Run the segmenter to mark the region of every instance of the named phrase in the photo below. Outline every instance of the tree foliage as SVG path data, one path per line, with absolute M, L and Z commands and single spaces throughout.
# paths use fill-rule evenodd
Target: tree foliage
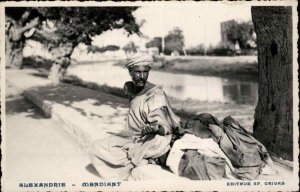
M 124 28 L 129 34 L 135 33 L 139 33 L 139 27 L 136 23 L 135 19 L 132 14 L 132 11 L 136 10 L 136 7 L 70 7 L 44 7 L 42 8 L 38 8 L 40 13 L 46 18 L 55 22 L 56 30 L 56 34 L 60 37 L 60 41 L 64 42 L 71 42 L 76 45 L 82 43 L 90 45 L 92 41 L 92 37 L 99 35 L 106 31 L 114 29 Z
M 162 38 L 160 37 L 155 37 L 147 43 L 146 44 L 146 48 L 150 48 L 154 47 L 158 48 L 160 54 L 162 51 Z
M 178 52 L 182 54 L 183 53 L 184 43 L 184 38 L 183 33 L 181 29 L 177 27 L 176 26 L 173 30 L 169 31 L 168 36 L 167 34 L 164 38 L 165 46 L 163 51 L 162 42 L 162 38 L 160 37 L 155 37 L 147 43 L 146 44 L 146 48 L 149 48 L 154 47 L 158 48 L 159 52 L 163 52 L 164 50 L 164 53 L 169 55 L 170 54 L 173 52 Z
M 138 47 L 139 46 L 135 45 L 135 43 L 131 41 L 123 47 L 123 51 L 124 50 L 126 54 L 130 54 L 138 52 L 137 51 Z
M 227 34 L 228 40 L 234 44 L 235 44 L 237 41 L 241 49 L 248 49 L 255 48 L 256 46 L 256 41 L 254 37 L 254 29 L 253 24 L 251 21 L 238 23 L 239 22 L 234 21 L 234 22 L 227 32 Z
M 183 53 L 184 43 L 184 38 L 183 33 L 181 29 L 177 27 L 176 27 L 172 30 L 171 30 L 167 36 L 166 35 L 164 39 L 165 41 L 165 52 L 166 54 L 170 54 L 175 51 L 180 52 L 178 53 Z
M 58 46 L 59 44 L 70 43 L 75 47 L 80 43 L 83 43 L 87 45 L 91 45 L 92 37 L 99 35 L 108 30 L 124 28 L 129 34 L 135 33 L 140 34 L 139 27 L 132 13 L 138 7 L 29 7 L 7 7 L 5 11 L 7 17 L 23 26 L 25 26 L 28 22 L 34 18 L 38 18 L 42 21 L 52 22 L 54 24 L 54 28 L 49 35 L 42 35 L 47 33 L 47 31 L 42 31 L 41 33 L 37 33 L 34 38 L 44 43 L 46 41 L 51 42 L 54 46 Z M 28 17 L 24 19 L 24 13 L 27 13 Z
M 140 25 L 136 21 L 132 13 L 139 7 L 7 7 L 5 10 L 6 18 L 6 22 L 10 24 L 6 32 L 6 44 L 8 48 L 6 50 L 9 65 L 16 65 L 22 63 L 22 52 L 26 38 L 25 33 L 32 28 L 36 28 L 34 35 L 29 37 L 46 45 L 53 54 L 54 64 L 56 67 L 55 71 L 64 71 L 69 65 L 71 61 L 70 58 L 75 47 L 81 43 L 88 45 L 91 45 L 92 39 L 95 36 L 100 35 L 104 32 L 110 30 L 123 28 L 129 35 L 134 33 L 140 35 Z M 16 60 L 17 55 L 20 59 Z
M 87 47 L 87 52 L 90 53 L 90 52 L 93 53 L 102 53 L 108 51 L 116 51 L 120 49 L 120 47 L 115 45 L 109 45 L 102 47 L 100 47 L 95 45 L 91 45 Z
M 190 55 L 204 55 L 205 49 L 204 45 L 202 44 L 198 45 L 194 47 L 192 47 L 188 49 L 187 50 L 187 54 Z

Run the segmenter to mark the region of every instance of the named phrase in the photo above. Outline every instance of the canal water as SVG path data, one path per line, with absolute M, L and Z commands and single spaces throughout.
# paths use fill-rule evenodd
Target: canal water
M 214 102 L 231 103 L 241 104 L 256 105 L 258 98 L 258 85 L 257 81 L 248 79 L 246 80 L 234 78 L 235 79 L 228 78 L 209 76 L 204 76 L 184 74 L 177 74 L 155 71 L 151 71 L 147 80 L 155 84 L 162 86 L 167 95 L 183 100 L 191 99 L 193 100 Z M 92 64 L 72 65 L 68 70 L 68 75 L 74 75 L 82 80 L 108 86 L 122 88 L 125 82 L 131 80 L 126 67 L 114 66 L 112 61 L 106 63 Z

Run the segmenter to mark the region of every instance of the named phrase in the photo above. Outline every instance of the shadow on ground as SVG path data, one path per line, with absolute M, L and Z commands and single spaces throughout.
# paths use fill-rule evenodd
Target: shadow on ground
M 87 171 L 96 176 L 100 177 L 100 176 L 92 164 L 88 164 L 85 168 Z
M 27 117 L 35 119 L 47 119 L 50 117 L 46 117 L 41 109 L 37 107 L 27 99 L 22 96 L 17 96 L 19 97 L 13 96 L 15 97 L 10 97 L 6 99 L 6 115 L 13 115 L 21 113 L 26 113 L 25 117 Z
M 84 116 L 88 116 L 89 117 L 94 116 L 102 118 L 102 115 L 98 113 L 97 108 L 107 108 L 107 111 L 111 109 L 112 111 L 111 118 L 119 116 L 122 112 L 120 109 L 126 108 L 126 110 L 129 106 L 128 99 L 122 98 L 116 96 L 85 88 L 62 83 L 58 85 L 53 85 L 38 87 L 25 91 L 32 95 L 36 95 L 44 101 L 49 101 L 52 103 L 60 104 L 74 109 L 79 112 Z
M 87 82 L 82 80 L 76 76 L 74 75 L 68 75 L 64 77 L 63 82 L 66 83 L 77 86 L 79 86 L 94 90 L 102 92 L 116 96 L 124 98 L 127 98 L 124 93 L 123 89 L 116 87 L 112 87 L 105 84 L 104 85 L 100 85 L 96 83 L 92 82 Z

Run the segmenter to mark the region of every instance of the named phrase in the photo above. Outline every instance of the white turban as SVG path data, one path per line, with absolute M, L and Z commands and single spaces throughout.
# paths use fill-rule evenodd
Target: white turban
M 133 66 L 147 66 L 151 67 L 153 62 L 153 59 L 151 55 L 139 55 L 137 56 L 133 56 L 126 59 L 126 64 L 124 65 L 128 68 L 132 67 Z

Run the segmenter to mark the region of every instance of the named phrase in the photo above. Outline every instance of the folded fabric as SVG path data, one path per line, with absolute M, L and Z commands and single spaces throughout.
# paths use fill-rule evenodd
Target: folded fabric
M 213 180 L 222 179 L 225 173 L 225 159 L 221 157 L 214 157 L 206 156 L 197 152 L 196 150 L 187 150 L 182 157 L 180 162 L 179 165 L 178 171 L 180 176 L 186 177 L 192 180 Z
M 202 139 L 207 138 L 213 138 L 214 136 L 212 132 L 209 128 L 209 125 L 212 124 L 220 125 L 219 121 L 211 115 L 207 113 L 203 113 L 201 114 L 196 116 L 191 119 L 187 120 L 183 127 L 179 129 L 177 134 L 181 135 L 181 136 L 185 134 L 185 133 L 189 133 L 202 138 Z
M 268 160 L 268 162 L 273 161 L 271 160 L 265 147 L 248 132 L 234 119 L 230 115 L 223 120 L 223 126 L 225 134 L 220 140 L 220 147 L 230 160 L 235 168 L 238 175 L 240 179 L 247 180 L 252 180 L 258 177 L 262 171 L 263 168 L 266 164 Z
M 185 134 L 182 138 L 175 141 L 172 147 L 167 160 L 167 165 L 174 174 L 180 175 L 179 172 L 179 165 L 182 158 L 186 150 L 191 149 L 193 149 L 197 151 L 197 153 L 201 154 L 207 157 L 210 157 L 223 158 L 226 162 L 224 178 L 235 178 L 234 168 L 231 163 L 230 161 L 222 151 L 216 142 L 214 142 L 212 138 L 202 139 L 200 138 L 190 134 Z
M 263 169 L 267 163 L 272 165 L 272 161 L 265 147 L 257 140 L 243 127 L 233 118 L 230 116 L 224 118 L 222 125 L 217 118 L 210 114 L 206 113 L 203 113 L 188 121 L 182 134 L 188 132 L 200 138 L 213 138 L 215 142 L 219 144 L 220 147 L 224 153 L 228 158 L 232 164 L 239 179 L 248 180 L 252 180 L 258 177 L 262 173 Z

